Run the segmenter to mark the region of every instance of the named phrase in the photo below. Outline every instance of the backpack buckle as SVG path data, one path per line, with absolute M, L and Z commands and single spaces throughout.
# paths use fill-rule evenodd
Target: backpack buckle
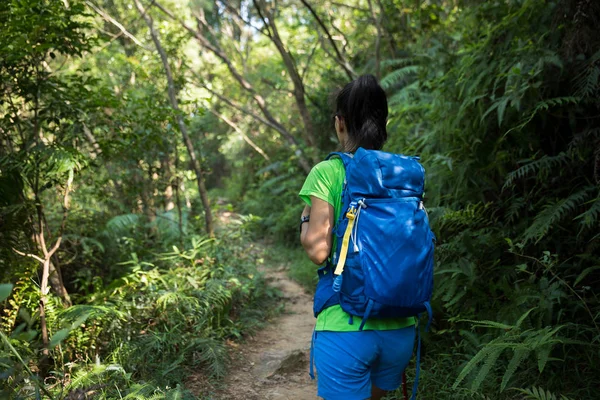
M 354 220 L 356 216 L 357 211 L 355 207 L 351 207 L 347 213 L 346 212 L 346 217 L 350 220 Z

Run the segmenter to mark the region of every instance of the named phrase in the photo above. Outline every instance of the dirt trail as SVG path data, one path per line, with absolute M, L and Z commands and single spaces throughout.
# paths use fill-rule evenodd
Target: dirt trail
M 280 290 L 285 307 L 283 313 L 276 317 L 263 329 L 255 333 L 253 337 L 241 344 L 230 344 L 230 352 L 232 360 L 228 374 L 223 383 L 221 390 L 214 390 L 210 400 L 316 400 L 316 381 L 312 381 L 308 374 L 310 343 L 315 321 L 312 311 L 312 297 L 306 293 L 301 286 L 287 277 L 284 267 L 278 269 L 267 268 L 263 270 L 269 285 Z M 193 383 L 194 379 L 186 385 L 202 398 L 206 396 L 206 381 L 200 383 L 201 377 L 194 377 L 199 380 Z M 230 223 L 230 219 L 236 218 L 235 214 L 225 212 L 218 216 L 222 224 Z M 194 390 L 194 386 L 198 388 L 204 386 L 203 390 Z
M 212 398 L 216 399 L 255 400 L 261 399 L 270 400 L 316 400 L 316 385 L 308 376 L 309 353 L 311 336 L 314 325 L 314 318 L 312 314 L 312 300 L 299 285 L 288 278 L 284 270 L 265 271 L 270 285 L 281 290 L 286 311 L 277 317 L 264 329 L 256 333 L 252 339 L 232 350 L 232 364 L 229 374 L 224 383 L 225 388 Z

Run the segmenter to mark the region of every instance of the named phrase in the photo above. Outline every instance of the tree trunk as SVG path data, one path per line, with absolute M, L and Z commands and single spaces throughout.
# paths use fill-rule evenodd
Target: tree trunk
M 254 4 L 265 25 L 269 28 L 269 32 L 268 36 L 276 47 L 280 54 L 293 84 L 294 89 L 293 92 L 297 107 L 304 125 L 304 137 L 308 146 L 313 148 L 317 145 L 315 140 L 312 119 L 305 100 L 305 88 L 301 77 L 297 69 L 291 54 L 285 47 L 278 32 L 274 19 L 274 13 L 260 7 L 258 0 L 254 0 Z M 263 16 L 263 13 L 267 15 L 266 20 Z
M 371 0 L 368 0 L 369 9 L 373 20 L 375 24 L 377 32 L 375 47 L 375 75 L 378 81 L 382 80 L 381 79 L 381 70 L 380 66 L 381 62 L 381 57 L 380 52 L 381 45 L 382 29 L 381 25 L 382 21 L 383 10 L 380 10 L 379 18 L 376 13 Z
M 204 180 L 204 176 L 201 164 L 197 158 L 193 144 L 187 132 L 187 128 L 183 120 L 178 103 L 177 93 L 166 53 L 161 44 L 153 24 L 153 20 L 143 7 L 139 0 L 135 0 L 136 7 L 150 29 L 151 36 L 157 50 L 161 58 L 168 84 L 168 93 L 172 108 L 176 113 L 176 119 L 179 127 L 194 170 L 196 174 L 196 178 L 198 189 L 205 213 L 205 226 L 207 234 L 211 237 L 214 237 L 213 223 L 209 200 Z
M 66 307 L 70 307 L 72 304 L 69 294 L 64 284 L 61 271 L 59 265 L 51 260 L 50 259 L 49 268 L 49 282 L 53 292 L 57 294 L 61 299 Z M 55 259 L 56 262 L 56 256 Z

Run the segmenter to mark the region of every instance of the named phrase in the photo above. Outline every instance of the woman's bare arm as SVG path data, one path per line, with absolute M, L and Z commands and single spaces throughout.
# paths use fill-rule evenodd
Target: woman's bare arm
M 323 264 L 329 255 L 331 250 L 332 242 L 332 229 L 334 225 L 334 209 L 332 205 L 316 197 L 311 196 L 312 207 L 306 206 L 302 215 L 310 215 L 309 222 L 302 224 L 301 235 L 301 242 L 311 261 L 318 265 Z

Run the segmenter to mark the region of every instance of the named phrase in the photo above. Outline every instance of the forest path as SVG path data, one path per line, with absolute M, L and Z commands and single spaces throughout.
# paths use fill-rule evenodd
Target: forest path
M 216 391 L 209 399 L 214 400 L 316 400 L 316 381 L 312 381 L 308 375 L 310 344 L 315 321 L 312 309 L 312 297 L 306 293 L 302 287 L 287 276 L 285 266 L 271 267 L 261 268 L 269 285 L 281 291 L 284 311 L 242 344 L 230 344 L 231 363 L 228 376 L 224 380 L 222 389 Z M 207 393 L 196 393 L 201 399 Z

